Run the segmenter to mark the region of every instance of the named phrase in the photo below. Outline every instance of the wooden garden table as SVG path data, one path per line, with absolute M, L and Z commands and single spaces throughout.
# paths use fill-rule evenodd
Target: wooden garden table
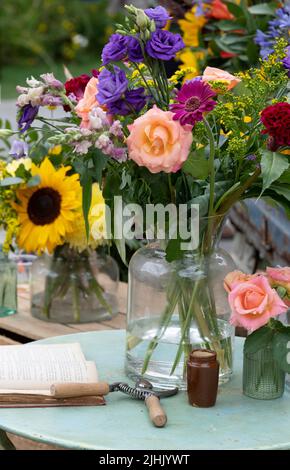
M 122 449 L 165 450 L 216 449 L 290 449 L 290 394 L 287 390 L 282 398 L 269 401 L 256 400 L 242 396 L 242 355 L 243 339 L 236 337 L 235 372 L 233 379 L 227 384 L 221 387 L 215 407 L 204 409 L 189 407 L 185 393 L 180 393 L 174 397 L 164 399 L 162 403 L 168 414 L 168 425 L 163 429 L 154 428 L 148 418 L 144 403 L 117 392 L 107 395 L 107 406 L 35 409 L 0 409 L 0 425 L 3 447 L 9 447 L 9 442 L 6 438 L 6 431 L 40 442 L 71 449 L 97 449 L 101 450 Z M 47 343 L 79 342 L 87 359 L 96 361 L 101 380 L 112 382 L 121 380 L 128 381 L 123 372 L 124 360 L 125 330 L 94 331 L 46 339 Z

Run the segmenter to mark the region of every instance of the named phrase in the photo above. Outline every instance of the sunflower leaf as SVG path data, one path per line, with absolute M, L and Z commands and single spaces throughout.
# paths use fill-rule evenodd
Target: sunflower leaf
M 92 178 L 89 174 L 85 173 L 81 181 L 82 187 L 82 203 L 83 213 L 85 225 L 87 240 L 89 239 L 89 234 L 90 230 L 89 223 L 89 213 L 91 204 L 92 192 Z
M 19 184 L 24 182 L 25 181 L 21 178 L 17 177 L 6 177 L 0 181 L 0 186 L 4 187 L 7 186 Z

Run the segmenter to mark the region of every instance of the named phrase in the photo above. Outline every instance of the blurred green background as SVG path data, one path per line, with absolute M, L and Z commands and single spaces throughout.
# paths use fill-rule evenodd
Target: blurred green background
M 87 73 L 98 66 L 102 48 L 113 30 L 113 22 L 121 20 L 118 8 L 122 2 L 111 2 L 107 0 L 1 0 L 0 15 L 0 75 L 2 99 L 16 98 L 15 85 L 20 84 L 24 85 L 27 76 L 36 75 L 52 70 L 59 78 L 63 79 L 63 65 L 66 65 L 73 75 Z

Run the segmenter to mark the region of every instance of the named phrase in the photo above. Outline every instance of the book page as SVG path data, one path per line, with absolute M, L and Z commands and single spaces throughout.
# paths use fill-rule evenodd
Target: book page
M 0 393 L 38 393 L 49 395 L 50 386 L 54 383 L 73 382 L 96 382 L 98 379 L 96 367 L 94 362 L 86 361 L 80 346 L 78 343 L 67 344 L 43 345 L 38 344 L 19 346 L 0 346 Z

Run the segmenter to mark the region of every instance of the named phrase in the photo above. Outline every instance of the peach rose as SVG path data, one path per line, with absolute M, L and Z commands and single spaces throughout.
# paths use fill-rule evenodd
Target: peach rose
M 278 287 L 280 286 L 285 288 L 287 292 L 287 296 L 286 299 L 283 299 L 285 303 L 289 306 L 290 306 L 290 267 L 273 268 L 269 267 L 266 270 L 267 275 L 271 286 L 274 287 Z
M 265 325 L 271 317 L 275 317 L 284 313 L 287 311 L 287 307 L 274 289 L 272 289 L 267 279 L 264 275 L 260 275 L 247 281 L 236 284 L 229 294 L 228 298 L 232 313 L 230 321 L 233 326 L 241 326 L 250 331 L 253 331 Z
M 76 113 L 82 120 L 80 127 L 85 128 L 90 128 L 90 124 L 89 115 L 93 108 L 99 106 L 99 104 L 96 98 L 96 95 L 98 91 L 97 87 L 98 85 L 98 80 L 96 77 L 92 77 L 87 84 L 85 89 L 83 98 L 79 101 L 75 109 Z
M 234 287 L 237 283 L 239 283 L 247 281 L 257 276 L 257 274 L 252 275 L 250 274 L 246 274 L 240 271 L 236 270 L 235 271 L 228 273 L 224 280 L 224 286 L 225 290 L 229 293 Z
M 179 122 L 173 120 L 174 113 L 160 110 L 156 105 L 142 116 L 136 119 L 132 125 L 128 126 L 130 134 L 127 140 L 127 144 L 130 158 L 135 161 L 137 165 L 146 167 L 152 173 L 157 173 L 163 171 L 167 173 L 178 171 L 188 156 L 193 139 L 191 131 L 192 129 L 191 125 L 182 126 Z
M 227 72 L 217 68 L 207 66 L 202 75 L 202 80 L 210 84 L 211 81 L 220 81 L 224 82 L 227 86 L 228 91 L 229 90 L 235 87 L 241 80 L 238 78 Z

